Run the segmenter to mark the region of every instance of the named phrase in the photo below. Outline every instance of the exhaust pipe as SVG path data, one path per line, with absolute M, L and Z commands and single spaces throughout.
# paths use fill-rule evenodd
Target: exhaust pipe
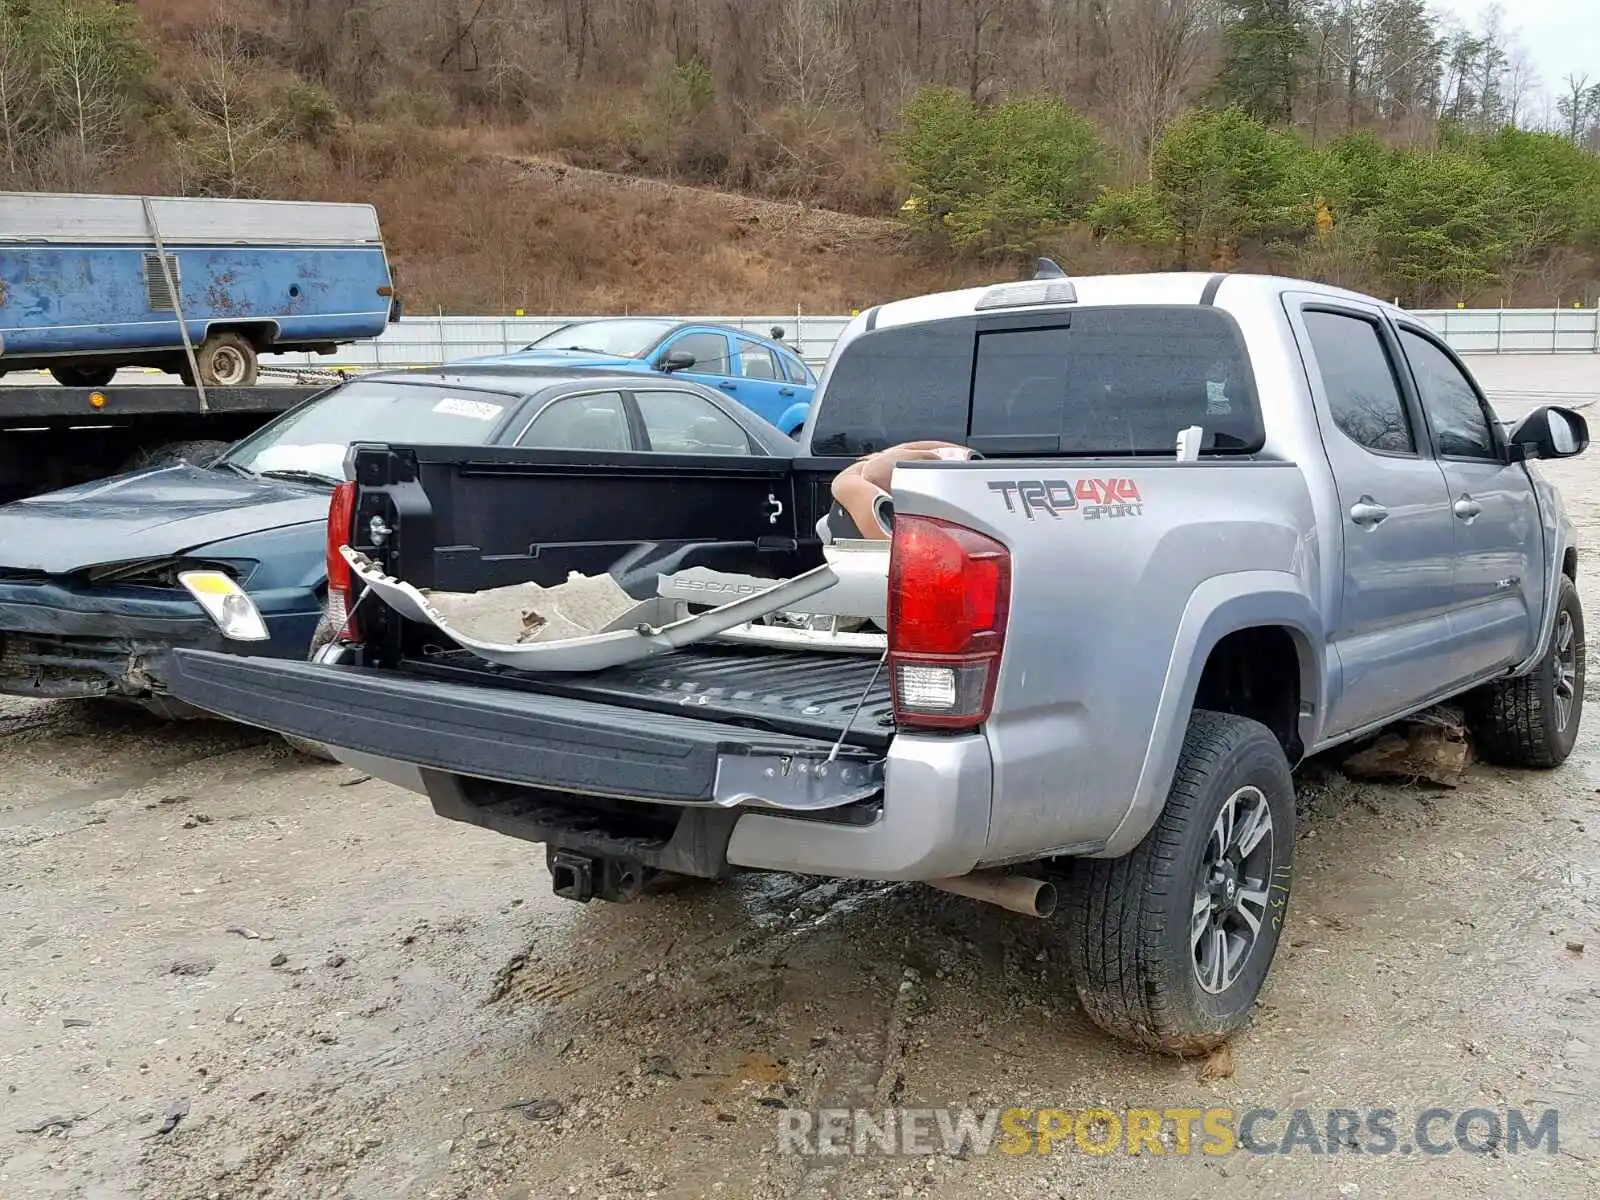
M 1055 885 L 1043 880 L 991 871 L 978 871 L 963 876 L 926 881 L 930 887 L 995 905 L 1016 913 L 1037 918 L 1048 918 L 1056 910 L 1057 896 Z

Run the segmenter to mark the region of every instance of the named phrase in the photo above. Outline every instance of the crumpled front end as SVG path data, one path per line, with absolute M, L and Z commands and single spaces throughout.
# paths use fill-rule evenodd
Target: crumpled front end
M 39 699 L 61 699 L 107 697 L 146 699 L 164 692 L 172 643 L 134 636 L 74 637 L 61 635 L 0 633 L 0 693 Z
M 0 694 L 39 699 L 119 697 L 155 703 L 165 700 L 174 647 L 303 657 L 320 611 L 316 595 L 307 588 L 267 594 L 274 603 L 263 614 L 268 641 L 232 642 L 193 597 L 161 580 L 140 578 L 135 586 L 118 579 L 96 580 L 42 575 L 21 579 L 13 572 L 10 578 L 0 577 Z

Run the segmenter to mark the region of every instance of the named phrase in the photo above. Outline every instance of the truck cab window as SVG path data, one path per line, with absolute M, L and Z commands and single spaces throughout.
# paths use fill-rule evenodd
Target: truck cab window
M 966 318 L 915 325 L 891 326 L 860 334 L 836 354 L 823 390 L 814 402 L 818 412 L 811 443 L 813 453 L 825 456 L 861 456 L 902 442 L 923 439 L 963 442 L 967 436 L 968 402 L 976 327 L 975 319 Z
M 1075 311 L 1044 327 L 979 331 L 971 400 L 971 444 L 986 453 L 1139 454 L 1172 454 L 1178 433 L 1191 425 L 1204 429 L 1203 449 L 1218 453 L 1249 453 L 1261 448 L 1263 432 L 1248 360 L 1232 318 L 1218 310 L 1196 306 L 1119 306 Z
M 1499 454 L 1491 418 L 1473 385 L 1449 356 L 1429 339 L 1413 331 L 1401 328 L 1400 336 L 1406 358 L 1410 364 L 1424 411 L 1436 437 L 1440 456 L 1497 460 Z
M 1367 450 L 1393 454 L 1415 454 L 1415 438 L 1395 374 L 1376 323 L 1360 317 L 1323 311 L 1307 311 L 1303 315 L 1332 418 L 1339 431 Z

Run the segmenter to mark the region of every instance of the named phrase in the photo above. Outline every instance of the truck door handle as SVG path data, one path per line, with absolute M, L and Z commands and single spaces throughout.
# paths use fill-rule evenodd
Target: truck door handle
M 779 389 L 779 395 L 785 397 L 792 397 L 795 393 L 793 388 L 789 387 L 783 387 Z
M 1389 512 L 1387 508 L 1377 503 L 1369 496 L 1364 496 L 1350 508 L 1350 517 L 1353 523 L 1365 527 L 1375 527 L 1387 519 Z
M 1453 504 L 1453 511 L 1458 518 L 1469 522 L 1481 514 L 1483 510 L 1481 505 L 1468 495 L 1463 495 Z
M 732 381 L 724 380 L 719 382 L 718 386 L 724 390 L 733 391 L 737 390 L 737 384 Z

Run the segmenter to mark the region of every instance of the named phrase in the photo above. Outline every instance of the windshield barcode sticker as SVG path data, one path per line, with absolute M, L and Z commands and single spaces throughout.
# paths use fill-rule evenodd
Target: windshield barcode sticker
M 466 417 L 483 421 L 494 421 L 503 411 L 503 406 L 481 401 L 452 397 L 447 397 L 437 402 L 432 411 L 442 414 Z

